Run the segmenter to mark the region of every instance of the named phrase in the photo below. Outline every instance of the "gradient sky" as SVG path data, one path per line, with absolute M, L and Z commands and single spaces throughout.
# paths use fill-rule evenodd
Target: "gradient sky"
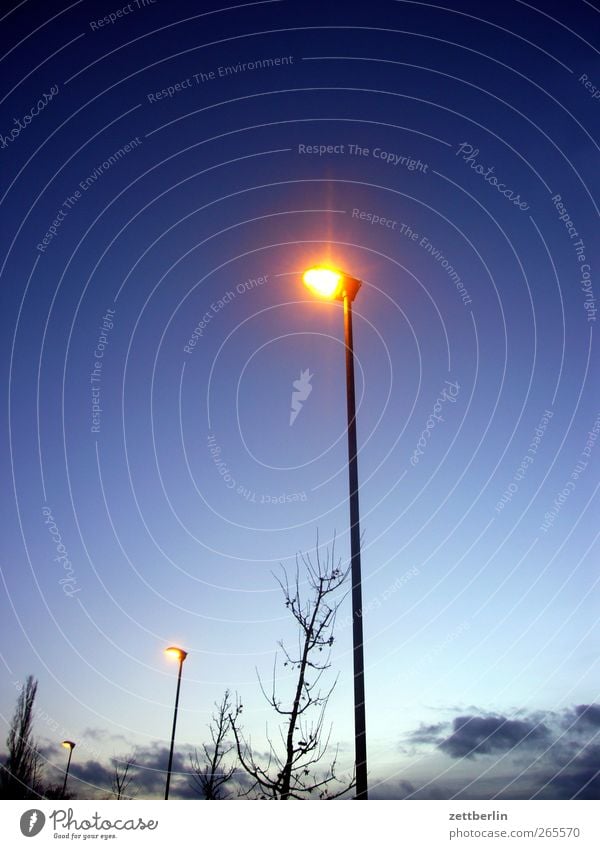
M 105 794 L 109 758 L 137 749 L 143 792 L 161 794 L 177 670 L 161 653 L 172 642 L 186 647 L 176 767 L 185 772 L 187 753 L 205 740 L 212 707 L 227 687 L 244 699 L 246 728 L 261 751 L 268 713 L 255 672 L 270 676 L 277 640 L 293 634 L 272 572 L 293 567 L 296 554 L 333 541 L 344 564 L 349 559 L 343 331 L 341 305 L 316 301 L 301 284 L 301 271 L 324 258 L 364 281 L 354 306 L 369 766 L 372 796 L 434 798 L 598 797 L 598 473 L 600 420 L 597 341 L 600 60 L 598 9 L 588 2 L 425 3 L 384 0 L 369 3 L 265 2 L 226 6 L 182 1 L 124 5 L 84 0 L 63 8 L 25 1 L 3 16 L 1 131 L 2 250 L 3 522 L 0 712 L 5 733 L 21 682 L 31 673 L 39 679 L 37 732 L 51 766 L 64 764 L 63 737 L 77 741 L 72 768 L 78 794 Z M 340 613 L 331 673 L 340 675 L 328 714 L 345 769 L 353 758 L 351 640 L 348 599 Z M 293 382 L 308 368 L 313 390 L 290 426 Z M 189 794 L 185 774 L 173 781 L 172 796 Z M 268 59 L 284 60 L 250 70 L 242 65 Z

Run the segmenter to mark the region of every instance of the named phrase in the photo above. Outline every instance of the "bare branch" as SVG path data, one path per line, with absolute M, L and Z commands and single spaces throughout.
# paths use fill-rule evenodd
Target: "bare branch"
M 211 722 L 209 726 L 212 743 L 211 747 L 203 744 L 201 756 L 196 749 L 190 756 L 190 764 L 192 771 L 191 784 L 205 800 L 216 800 L 225 798 L 225 785 L 233 778 L 235 771 L 235 760 L 226 765 L 225 760 L 236 747 L 234 743 L 228 741 L 227 736 L 232 727 L 230 717 L 232 708 L 230 694 L 227 689 L 221 702 L 215 705 L 216 712 L 212 716 Z
M 111 784 L 111 789 L 117 800 L 131 799 L 136 795 L 136 791 L 130 789 L 134 778 L 130 771 L 136 766 L 134 753 L 132 753 L 122 760 L 113 759 L 114 767 L 114 771 Z
M 283 720 L 279 728 L 282 751 L 279 755 L 267 730 L 269 756 L 260 758 L 254 754 L 250 741 L 245 740 L 240 718 L 242 706 L 238 703 L 229 716 L 239 761 L 243 770 L 252 778 L 252 790 L 262 798 L 288 799 L 293 798 L 307 798 L 316 794 L 321 798 L 334 798 L 348 791 L 354 784 L 354 778 L 342 783 L 335 774 L 337 753 L 329 767 L 321 772 L 315 771 L 327 752 L 332 729 L 323 737 L 325 710 L 338 678 L 328 689 L 321 689 L 322 677 L 331 666 L 331 649 L 334 641 L 333 630 L 338 608 L 348 592 L 340 593 L 350 569 L 342 570 L 340 561 L 335 561 L 335 536 L 331 549 L 322 554 L 317 535 L 317 543 L 313 559 L 310 554 L 301 552 L 297 555 L 293 579 L 282 566 L 282 576 L 274 576 L 282 592 L 284 603 L 298 626 L 298 650 L 293 655 L 282 642 L 277 643 L 284 657 L 283 666 L 295 675 L 292 695 L 286 700 L 279 697 L 277 691 L 277 653 L 274 657 L 271 692 L 267 693 L 259 673 L 257 675 L 260 689 L 267 702 Z M 301 572 L 309 591 L 304 595 L 301 586 Z M 331 782 L 338 784 L 337 792 L 331 794 L 328 789 Z

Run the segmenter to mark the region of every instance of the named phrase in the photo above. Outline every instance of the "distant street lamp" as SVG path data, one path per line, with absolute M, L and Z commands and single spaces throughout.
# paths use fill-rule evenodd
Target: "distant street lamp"
M 353 639 L 356 792 L 356 799 L 368 799 L 365 703 L 362 613 L 362 595 L 360 541 L 356 424 L 352 304 L 361 285 L 361 281 L 337 270 L 326 267 L 316 267 L 305 271 L 303 281 L 309 289 L 322 298 L 342 301 L 344 308 L 347 414 L 351 558 Z
M 183 663 L 187 656 L 187 652 L 180 648 L 172 646 L 165 650 L 165 653 L 178 659 L 179 663 L 175 703 L 171 740 L 165 791 L 165 800 L 168 800 L 172 766 L 174 747 L 179 698 Z
M 62 789 L 61 798 L 65 799 L 65 795 L 68 777 L 72 754 L 72 752 L 76 744 L 75 742 L 68 740 L 64 740 L 61 744 L 63 747 L 69 749 L 69 752 L 66 770 Z

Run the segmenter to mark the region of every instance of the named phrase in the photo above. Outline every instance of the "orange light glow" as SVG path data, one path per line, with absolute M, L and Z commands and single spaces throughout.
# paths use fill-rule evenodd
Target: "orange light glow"
M 172 646 L 165 649 L 165 653 L 176 658 L 177 660 L 182 662 L 187 656 L 187 652 L 180 648 L 175 646 Z
M 320 297 L 331 299 L 336 298 L 340 292 L 343 278 L 342 274 L 332 269 L 325 267 L 315 267 L 306 271 L 303 276 L 303 281 L 308 288 Z

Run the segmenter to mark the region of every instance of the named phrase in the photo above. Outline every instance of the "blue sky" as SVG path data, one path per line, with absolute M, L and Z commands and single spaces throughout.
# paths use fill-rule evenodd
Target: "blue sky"
M 172 642 L 187 648 L 177 742 L 183 771 L 186 753 L 205 740 L 212 707 L 227 687 L 244 699 L 247 726 L 259 746 L 268 714 L 255 674 L 270 675 L 277 640 L 292 633 L 272 572 L 293 567 L 296 553 L 335 543 L 343 563 L 349 558 L 343 329 L 341 305 L 316 301 L 301 284 L 302 270 L 325 259 L 364 281 L 354 302 L 369 766 L 374 795 L 434 798 L 598 794 L 591 762 L 598 749 L 597 620 L 598 357 L 596 340 L 599 54 L 593 35 L 598 12 L 590 5 L 507 3 L 491 10 L 463 0 L 444 6 L 402 2 L 332 5 L 275 1 L 228 8 L 158 2 L 97 23 L 117 10 L 103 2 L 75 4 L 53 16 L 43 4 L 26 3 L 4 19 L 2 134 L 3 379 L 5 387 L 2 594 L 1 717 L 8 724 L 20 682 L 30 673 L 40 680 L 38 732 L 52 764 L 62 764 L 61 738 L 77 740 L 72 770 L 90 783 L 80 793 L 105 793 L 107 759 L 135 748 L 148 768 L 145 790 L 155 794 L 170 727 L 176 673 L 161 651 Z M 340 676 L 328 713 L 345 768 L 352 763 L 351 632 L 342 607 L 331 672 Z M 308 368 L 312 390 L 290 426 L 293 385 Z M 174 795 L 187 793 L 184 775 L 174 782 Z

